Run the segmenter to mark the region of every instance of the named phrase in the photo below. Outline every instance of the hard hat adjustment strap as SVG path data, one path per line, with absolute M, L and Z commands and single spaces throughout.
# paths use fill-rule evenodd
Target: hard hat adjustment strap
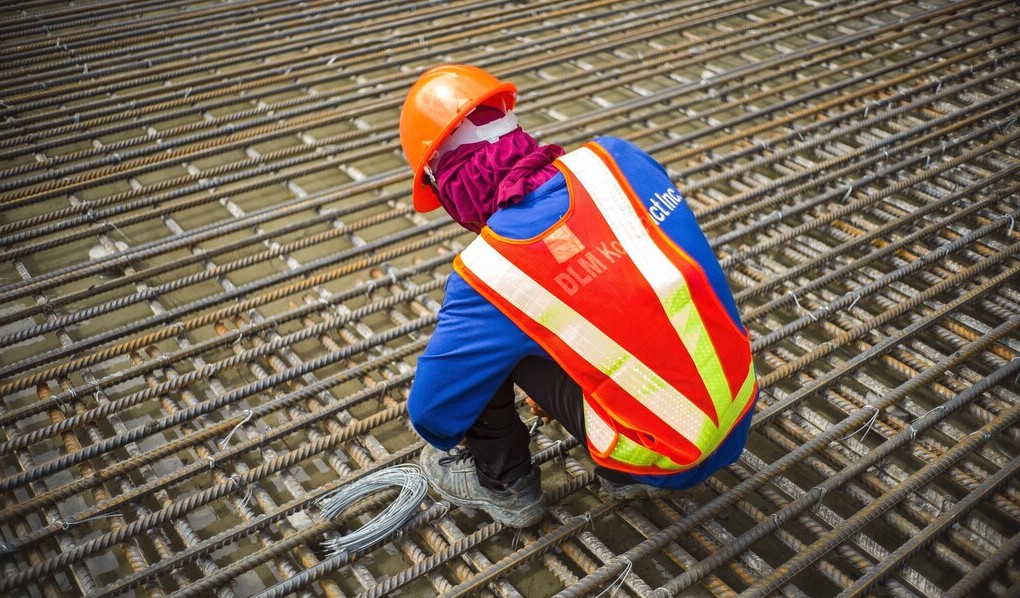
M 511 111 L 500 118 L 483 125 L 476 125 L 466 118 L 440 146 L 429 161 L 430 166 L 436 167 L 442 155 L 463 145 L 485 141 L 489 143 L 494 143 L 502 136 L 516 129 L 519 125 L 516 115 Z

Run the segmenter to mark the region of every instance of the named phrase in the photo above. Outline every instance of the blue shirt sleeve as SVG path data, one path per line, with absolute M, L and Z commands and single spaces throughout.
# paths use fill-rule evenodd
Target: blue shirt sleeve
M 416 431 L 430 444 L 444 450 L 451 448 L 460 442 L 489 401 L 520 360 L 529 355 L 547 355 L 540 347 L 495 307 L 469 286 L 461 276 L 453 272 L 447 281 L 445 298 L 439 313 L 435 330 L 417 365 L 417 371 L 407 404 L 410 419 Z

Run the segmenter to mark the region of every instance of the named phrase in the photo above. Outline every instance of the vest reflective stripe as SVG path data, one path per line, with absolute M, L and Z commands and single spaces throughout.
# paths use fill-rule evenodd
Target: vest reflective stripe
M 721 363 L 702 319 L 692 299 L 689 287 L 682 273 L 651 239 L 628 197 L 616 178 L 600 157 L 587 147 L 583 147 L 562 157 L 562 161 L 584 186 L 624 248 L 653 289 L 685 347 L 693 359 L 714 406 L 717 417 L 729 411 L 734 400 Z M 753 378 L 753 369 L 749 369 L 748 375 Z
M 667 457 L 638 444 L 623 435 L 618 434 L 613 426 L 607 423 L 595 410 L 587 399 L 583 401 L 584 411 L 585 435 L 591 447 L 601 455 L 606 456 L 613 460 L 641 467 L 655 467 L 659 469 L 679 471 L 690 467 L 678 464 Z
M 592 447 L 596 449 L 599 453 L 604 455 L 609 454 L 615 443 L 617 434 L 615 428 L 605 421 L 591 406 L 586 399 L 583 403 L 583 411 L 585 426 L 585 435 Z
M 592 366 L 610 378 L 635 399 L 699 448 L 703 448 L 714 439 L 717 431 L 715 423 L 685 396 L 573 309 L 552 294 L 479 237 L 460 254 L 460 259 L 471 273 L 532 319 L 560 338 Z

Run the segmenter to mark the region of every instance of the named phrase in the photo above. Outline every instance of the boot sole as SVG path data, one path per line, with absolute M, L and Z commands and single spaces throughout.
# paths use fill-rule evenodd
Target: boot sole
M 486 501 L 469 499 L 453 496 L 429 481 L 430 485 L 444 499 L 457 506 L 474 508 L 486 512 L 494 520 L 506 526 L 517 528 L 529 527 L 541 521 L 547 508 L 547 503 L 544 494 L 540 502 L 522 509 L 514 510 L 498 506 Z

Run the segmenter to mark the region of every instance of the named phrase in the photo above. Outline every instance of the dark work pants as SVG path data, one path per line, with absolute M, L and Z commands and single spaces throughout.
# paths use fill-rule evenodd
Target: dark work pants
M 527 357 L 518 364 L 497 391 L 485 409 L 466 435 L 466 442 L 475 459 L 481 485 L 492 488 L 501 488 L 527 474 L 530 469 L 530 439 L 527 428 L 520 418 L 514 405 L 514 383 L 558 422 L 586 448 L 583 417 L 582 391 L 559 365 L 548 359 L 537 357 Z M 625 484 L 636 481 L 625 473 L 597 466 L 595 473 L 613 482 Z

